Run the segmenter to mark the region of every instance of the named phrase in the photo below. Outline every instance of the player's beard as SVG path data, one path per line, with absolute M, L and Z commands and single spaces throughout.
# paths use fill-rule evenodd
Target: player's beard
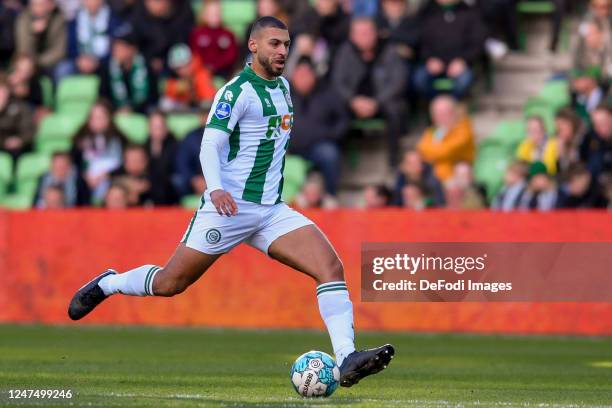
M 260 55 L 256 55 L 256 59 L 257 58 L 259 63 L 269 76 L 276 77 L 277 77 L 283 74 L 284 68 L 277 69 L 273 67 L 269 60 L 259 56 Z

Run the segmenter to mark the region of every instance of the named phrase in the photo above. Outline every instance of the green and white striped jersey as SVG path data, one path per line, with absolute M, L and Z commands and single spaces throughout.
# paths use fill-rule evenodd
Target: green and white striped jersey
M 289 91 L 289 84 L 285 78 L 280 77 L 275 80 L 267 80 L 258 76 L 248 64 L 243 71 L 219 90 L 216 95 L 205 127 L 222 130 L 230 134 L 229 142 L 222 150 L 220 160 L 220 175 L 223 188 L 235 198 L 260 204 L 269 205 L 281 202 L 283 183 L 284 157 L 289 143 L 291 129 L 293 122 L 293 108 Z M 209 190 L 205 195 L 209 197 Z

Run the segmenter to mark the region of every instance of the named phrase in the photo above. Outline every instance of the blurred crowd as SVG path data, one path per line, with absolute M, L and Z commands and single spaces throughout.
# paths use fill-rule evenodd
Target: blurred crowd
M 508 168 L 501 190 L 493 194 L 475 181 L 472 168 L 478 152 L 470 115 L 464 101 L 472 96 L 473 83 L 481 79 L 489 61 L 519 48 L 517 0 L 256 0 L 256 16 L 272 15 L 289 24 L 293 47 L 284 73 L 291 83 L 295 117 L 290 153 L 308 159 L 316 173 L 307 179 L 293 204 L 302 208 L 335 207 L 346 144 L 358 123 L 381 119 L 389 148 L 387 161 L 398 172 L 394 185 L 372 185 L 363 190 L 363 204 L 368 208 L 398 206 L 418 210 L 427 208 L 502 209 L 610 208 L 612 200 L 612 117 L 610 113 L 609 80 L 612 70 L 611 0 L 589 0 L 575 37 L 573 70 L 559 74 L 571 83 L 571 104 L 558 110 L 550 133 L 541 116 L 528 117 L 525 136 Z M 94 75 L 100 79 L 99 97 L 72 139 L 72 148 L 53 152 L 49 170 L 40 177 L 32 205 L 38 209 L 96 205 L 111 208 L 175 205 L 184 197 L 201 194 L 206 187 L 199 162 L 202 126 L 179 138 L 169 130 L 167 115 L 186 112 L 199 114 L 203 125 L 217 88 L 241 69 L 249 56 L 245 41 L 250 25 L 241 33 L 226 26 L 221 0 L 1 0 L 0 11 L 0 150 L 9 153 L 17 164 L 20 156 L 34 149 L 38 126 L 54 109 L 45 103 L 41 77 L 48 77 L 55 89 L 67 76 Z M 147 115 L 148 135 L 143 144 L 133 144 L 115 124 L 114 115 L 133 112 Z M 400 140 L 407 133 L 411 115 L 426 115 L 430 124 L 412 149 L 402 152 Z M 562 15 L 580 2 L 556 0 L 550 49 L 557 49 Z

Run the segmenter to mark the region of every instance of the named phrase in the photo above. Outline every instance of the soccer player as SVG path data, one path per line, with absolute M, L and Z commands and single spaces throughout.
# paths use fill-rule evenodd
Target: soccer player
M 365 377 L 385 369 L 395 353 L 392 345 L 356 352 L 354 344 L 353 308 L 345 283 L 342 263 L 325 235 L 306 217 L 287 206 L 281 199 L 283 183 L 283 164 L 293 120 L 293 111 L 288 82 L 281 75 L 286 64 L 290 42 L 287 27 L 278 19 L 266 16 L 256 20 L 247 44 L 252 55 L 252 63 L 217 92 L 206 125 L 201 146 L 200 157 L 207 188 L 181 242 L 165 267 L 145 265 L 120 274 L 110 268 L 77 291 L 69 305 L 68 314 L 72 320 L 81 319 L 108 297 L 116 293 L 135 296 L 173 296 L 182 292 L 199 278 L 219 257 L 241 243 L 245 242 L 280 262 L 312 277 L 318 284 L 316 290 L 320 313 L 327 327 L 341 375 L 340 384 L 348 388 Z

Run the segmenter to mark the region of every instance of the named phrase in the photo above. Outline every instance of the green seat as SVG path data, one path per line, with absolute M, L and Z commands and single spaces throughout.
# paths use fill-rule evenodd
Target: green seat
M 15 194 L 11 194 L 3 198 L 0 202 L 0 206 L 6 208 L 17 210 L 26 210 L 32 208 L 33 199 L 33 195 L 16 193 Z
M 147 140 L 149 131 L 148 126 L 148 121 L 146 115 L 135 113 L 119 113 L 115 115 L 113 120 L 118 129 L 122 131 L 128 140 L 133 143 L 142 144 Z
M 11 181 L 12 177 L 13 159 L 8 153 L 4 152 L 0 152 L 0 181 L 7 183 Z
M 201 204 L 201 197 L 202 196 L 193 194 L 194 195 L 188 195 L 182 198 L 181 201 L 181 205 L 183 208 L 192 209 L 198 209 Z
M 549 105 L 547 101 L 543 100 L 538 97 L 529 98 L 524 108 L 524 114 L 526 119 L 533 116 L 540 116 L 543 120 L 548 134 L 551 135 L 555 132 L 555 109 Z
M 56 113 L 45 116 L 41 122 L 36 133 L 35 144 L 36 150 L 40 152 L 50 153 L 57 151 L 66 151 L 70 149 L 73 138 L 85 121 L 86 117 L 81 115 L 65 114 L 60 114 Z
M 474 166 L 474 176 L 476 181 L 485 187 L 487 194 L 487 200 L 490 202 L 500 190 L 503 185 L 504 174 L 508 166 L 514 159 L 514 154 L 508 152 L 506 148 L 497 146 L 486 146 L 479 149 Z
M 562 80 L 556 80 L 547 82 L 538 94 L 538 99 L 546 103 L 551 107 L 553 111 L 556 111 L 571 104 L 570 93 L 570 87 L 568 81 Z
M 93 104 L 98 97 L 100 79 L 94 75 L 72 75 L 62 79 L 58 85 L 56 97 L 56 111 L 67 112 L 76 109 L 80 106 L 85 106 L 88 108 Z
M 481 142 L 481 147 L 498 147 L 505 150 L 510 153 L 514 153 L 520 143 L 525 139 L 526 129 L 524 122 L 519 120 L 515 120 L 513 121 L 503 121 L 498 124 L 491 135 Z
M 351 124 L 352 129 L 363 131 L 384 131 L 386 128 L 386 123 L 384 119 L 355 119 Z
M 51 162 L 51 158 L 49 154 L 35 153 L 26 153 L 19 158 L 17 165 L 16 179 L 18 185 L 23 182 L 29 180 L 36 180 L 49 169 Z
M 234 33 L 238 40 L 244 40 L 245 32 L 248 26 L 256 17 L 256 2 L 251 0 L 224 0 L 221 2 L 222 12 L 222 17 L 224 25 Z
M 555 5 L 553 1 L 520 1 L 517 5 L 517 11 L 524 14 L 549 14 L 555 12 Z
M 40 153 L 48 154 L 50 155 L 56 152 L 67 152 L 71 150 L 72 146 L 72 139 L 37 139 L 36 144 L 36 151 Z
M 454 87 L 454 83 L 453 79 L 447 78 L 439 78 L 433 81 L 433 87 L 436 91 L 443 92 L 447 92 L 452 91 Z
M 47 76 L 41 76 L 39 81 L 42 92 L 43 104 L 46 107 L 52 109 L 53 107 L 53 102 L 54 98 L 53 91 L 53 84 L 51 79 Z
M 283 180 L 284 180 L 282 196 L 283 200 L 287 202 L 291 202 L 301 189 L 306 179 L 308 170 L 310 166 L 310 163 L 298 156 L 292 155 L 287 155 L 285 158 L 283 176 Z
M 174 135 L 179 140 L 184 138 L 188 133 L 201 126 L 200 120 L 200 116 L 197 114 L 173 114 L 167 116 L 167 124 L 169 129 Z

